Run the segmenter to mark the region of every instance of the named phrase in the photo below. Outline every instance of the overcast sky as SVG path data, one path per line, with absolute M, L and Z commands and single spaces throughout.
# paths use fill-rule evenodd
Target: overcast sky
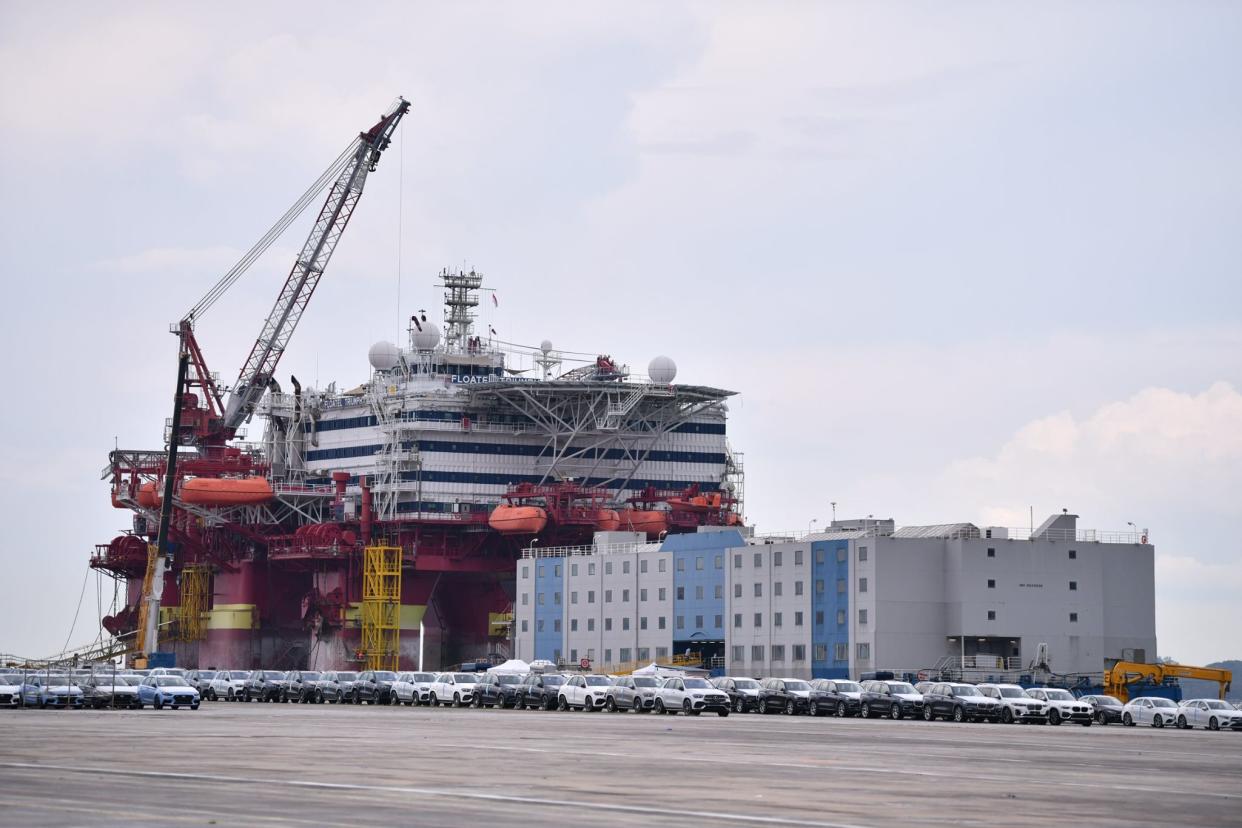
M 99 478 L 110 448 L 158 446 L 175 374 L 175 341 L 166 330 L 398 93 L 413 103 L 279 369 L 306 382 L 362 382 L 370 343 L 397 336 L 397 319 L 423 306 L 439 317 L 436 271 L 465 263 L 483 270 L 501 305 L 485 317 L 506 339 L 611 354 L 639 368 L 662 352 L 680 364 L 679 380 L 734 388 L 729 440 L 747 456 L 746 514 L 762 531 L 805 530 L 812 520 L 875 514 L 906 524 L 960 521 L 1019 526 L 1068 507 L 1086 528 L 1148 527 L 1156 549 L 1159 653 L 1193 664 L 1242 655 L 1242 55 L 1242 7 L 1235 3 L 1130 3 L 370 4 L 162 4 L 0 3 L 0 222 L 5 296 L 0 306 L 0 442 L 5 495 L 0 650 L 40 656 L 64 645 L 83 589 L 82 611 L 70 644 L 92 640 L 112 584 L 85 573 L 88 553 L 127 525 Z M 300 224 L 198 327 L 210 365 L 232 381 L 306 229 Z

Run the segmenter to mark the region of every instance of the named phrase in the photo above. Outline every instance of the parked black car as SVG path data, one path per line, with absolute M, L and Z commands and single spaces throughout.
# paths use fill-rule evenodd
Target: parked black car
M 97 709 L 110 708 L 137 708 L 141 707 L 137 692 L 137 681 L 132 682 L 124 676 L 115 676 L 110 673 L 101 673 L 77 680 L 77 684 L 83 695 L 83 707 Z
M 817 679 L 810 682 L 814 694 L 815 701 L 821 712 L 827 712 L 838 717 L 855 716 L 860 713 L 862 687 L 858 684 L 849 680 Z
M 324 673 L 318 683 L 318 690 L 324 701 L 331 703 L 351 703 L 353 699 L 353 686 L 358 676 L 357 672 L 349 671 L 330 671 Z
M 391 704 L 392 683 L 397 680 L 397 673 L 389 671 L 365 671 L 359 675 L 353 685 L 352 696 L 354 704 L 360 704 L 365 701 L 369 704 Z
M 714 680 L 713 684 L 729 696 L 733 712 L 740 713 L 759 710 L 759 695 L 761 688 L 760 682 L 752 678 L 721 677 Z
M 285 684 L 284 673 L 267 670 L 257 670 L 252 672 L 242 688 L 242 701 L 278 702 L 283 700 L 284 684 Z
M 304 671 L 294 670 L 286 673 L 286 684 L 284 689 L 283 698 L 285 702 L 310 703 L 322 701 L 318 686 L 322 673 L 315 671 Z
M 539 708 L 545 710 L 553 710 L 557 707 L 558 689 L 566 680 L 565 676 L 558 674 L 532 674 L 526 678 L 520 687 L 516 705 L 516 709 L 520 710 L 529 707 Z
M 487 674 L 476 684 L 473 705 L 477 707 L 496 707 L 507 708 L 515 706 L 524 677 L 515 673 Z
M 810 685 L 806 682 L 794 679 L 768 678 L 762 682 L 756 702 L 760 713 L 783 712 L 791 715 L 807 713 L 809 708 Z
M 1084 701 L 1092 707 L 1096 722 L 1101 725 L 1105 725 L 1113 723 L 1122 723 L 1122 716 L 1123 704 L 1115 697 L 1104 695 L 1087 695 L 1080 697 L 1080 701 Z
M 932 685 L 924 695 L 923 717 L 928 722 L 940 717 L 958 722 L 973 722 L 986 720 L 994 722 L 1001 722 L 1004 707 L 999 701 L 983 694 L 972 685 L 962 683 L 940 682 Z
M 909 682 L 890 680 L 871 680 L 861 683 L 862 691 L 860 697 L 860 713 L 863 718 L 887 716 L 896 720 L 905 717 L 922 716 L 923 698 Z

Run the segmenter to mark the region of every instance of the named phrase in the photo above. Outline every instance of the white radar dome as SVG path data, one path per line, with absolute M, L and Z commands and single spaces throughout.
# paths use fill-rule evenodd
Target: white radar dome
M 396 367 L 400 358 L 399 348 L 391 342 L 381 341 L 371 346 L 368 353 L 369 362 L 374 369 L 382 371 L 387 371 Z
M 553 346 L 551 341 L 545 338 L 540 344 L 540 350 L 545 356 L 552 350 Z
M 652 359 L 648 366 L 648 375 L 652 382 L 659 384 L 671 384 L 677 375 L 677 367 L 675 363 L 671 358 L 661 355 Z
M 440 341 L 440 333 L 436 325 L 431 322 L 420 322 L 421 330 L 416 329 L 412 334 L 411 341 L 414 349 L 418 351 L 429 351 L 434 350 Z

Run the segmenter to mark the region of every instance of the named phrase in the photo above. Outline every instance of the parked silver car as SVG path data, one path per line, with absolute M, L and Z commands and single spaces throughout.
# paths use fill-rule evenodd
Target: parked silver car
M 606 696 L 605 708 L 610 711 L 626 711 L 639 712 L 650 711 L 654 708 L 657 689 L 661 681 L 653 676 L 622 676 L 616 680 Z

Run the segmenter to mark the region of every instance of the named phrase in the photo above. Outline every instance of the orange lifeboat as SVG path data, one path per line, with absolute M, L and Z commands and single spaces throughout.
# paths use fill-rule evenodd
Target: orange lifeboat
M 139 487 L 136 498 L 137 503 L 142 507 L 150 509 L 159 508 L 162 502 L 162 492 L 157 491 L 156 483 L 152 482 L 148 482 Z
M 621 519 L 622 527 L 628 531 L 643 532 L 647 534 L 649 538 L 657 538 L 668 530 L 667 512 L 660 510 L 646 510 L 628 509 L 621 512 Z
M 496 507 L 490 514 L 488 523 L 491 528 L 499 533 L 508 535 L 517 534 L 532 534 L 542 531 L 547 523 L 547 513 L 544 508 L 533 506 L 518 506 L 502 504 Z
M 617 511 L 612 509 L 597 509 L 595 517 L 595 524 L 598 531 L 615 531 L 621 527 L 621 520 Z
M 269 481 L 261 477 L 241 478 L 196 478 L 187 480 L 182 484 L 180 496 L 183 501 L 191 504 L 213 506 L 229 506 L 261 504 L 270 501 L 274 496 L 274 492 Z

